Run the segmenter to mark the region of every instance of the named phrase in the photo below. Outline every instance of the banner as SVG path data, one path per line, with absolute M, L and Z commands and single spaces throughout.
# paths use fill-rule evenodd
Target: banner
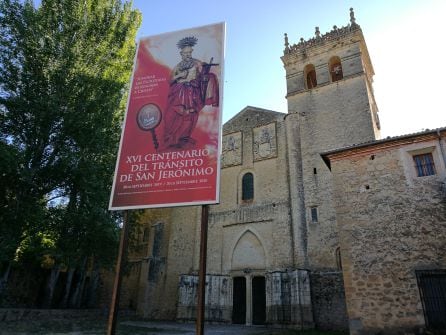
M 164 207 L 218 203 L 220 166 L 222 93 L 225 23 L 211 25 L 143 38 L 139 41 L 135 59 L 127 108 L 121 138 L 109 207 L 112 210 Z

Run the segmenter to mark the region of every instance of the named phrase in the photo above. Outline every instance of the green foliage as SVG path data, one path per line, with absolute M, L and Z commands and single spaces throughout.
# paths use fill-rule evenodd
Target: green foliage
M 141 20 L 140 13 L 132 9 L 130 3 L 114 0 L 44 0 L 36 9 L 32 1 L 0 0 L 0 152 L 2 159 L 0 166 L 0 256 L 10 260 L 15 257 L 19 262 L 26 254 L 50 255 L 56 263 L 75 267 L 91 256 L 104 264 L 110 264 L 114 257 L 118 238 L 117 216 L 107 210 L 115 159 L 126 98 L 125 94 L 130 75 L 135 46 L 135 36 Z
M 37 233 L 39 234 L 33 235 L 28 235 L 23 239 L 21 241 L 19 246 L 16 251 L 16 258 L 22 262 L 27 264 L 38 263 L 46 265 L 47 260 L 47 256 L 56 246 L 55 241 L 53 237 L 42 232 Z M 52 261 L 48 260 L 50 266 L 52 265 Z

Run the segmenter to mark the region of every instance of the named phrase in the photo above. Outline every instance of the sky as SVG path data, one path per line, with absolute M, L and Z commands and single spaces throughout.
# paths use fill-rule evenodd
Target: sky
M 361 26 L 375 71 L 374 82 L 375 97 L 379 110 L 382 137 L 399 135 L 446 126 L 446 110 L 443 98 L 446 94 L 446 80 L 444 22 L 446 15 L 446 0 L 376 0 L 372 1 L 358 0 L 307 1 L 295 0 L 198 0 L 184 1 L 175 0 L 164 1 L 133 0 L 133 7 L 141 11 L 143 17 L 137 38 L 220 22 L 226 22 L 226 44 L 224 78 L 223 122 L 227 121 L 248 105 L 287 113 L 285 72 L 281 58 L 284 47 L 284 33 L 288 34 L 290 44 L 296 44 L 302 36 L 306 40 L 314 36 L 315 26 L 319 27 L 322 34 L 331 30 L 333 25 L 346 26 L 349 22 L 349 8 L 353 6 L 357 23 Z

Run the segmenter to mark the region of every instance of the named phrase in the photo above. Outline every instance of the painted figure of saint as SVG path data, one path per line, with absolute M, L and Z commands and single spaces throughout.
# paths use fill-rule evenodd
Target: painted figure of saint
M 209 71 L 212 66 L 219 64 L 212 64 L 212 60 L 208 63 L 192 58 L 193 47 L 197 42 L 197 38 L 191 36 L 181 39 L 177 44 L 182 60 L 174 68 L 171 75 L 170 85 L 167 108 L 164 117 L 165 128 L 164 137 L 164 146 L 167 148 L 171 147 L 176 148 L 189 148 L 195 146 L 195 140 L 190 137 L 198 121 L 199 113 L 205 105 L 218 106 L 219 100 L 219 89 L 217 77 Z

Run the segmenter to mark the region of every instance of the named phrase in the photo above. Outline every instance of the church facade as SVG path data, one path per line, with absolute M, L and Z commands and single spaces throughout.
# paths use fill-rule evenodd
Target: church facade
M 376 293 L 360 290 L 360 281 L 367 288 L 372 277 L 362 278 L 358 250 L 368 250 L 368 236 L 358 242 L 349 235 L 355 225 L 347 219 L 349 211 L 367 204 L 367 198 L 358 198 L 351 192 L 360 191 L 365 178 L 353 173 L 358 165 L 348 165 L 349 157 L 339 148 L 347 148 L 364 143 L 380 143 L 378 111 L 373 93 L 373 68 L 362 32 L 350 10 L 350 24 L 321 35 L 317 27 L 315 37 L 292 45 L 285 34 L 283 62 L 286 73 L 288 114 L 248 106 L 224 125 L 223 136 L 220 205 L 210 206 L 208 237 L 206 291 L 206 320 L 216 322 L 251 324 L 278 324 L 298 328 L 350 329 L 352 334 L 365 334 L 370 329 L 410 329 L 424 326 L 423 308 L 416 296 L 417 285 L 411 287 L 410 302 L 415 307 L 404 315 L 406 323 L 396 322 L 397 316 L 385 320 L 385 314 L 364 306 L 371 302 L 363 295 Z M 201 207 L 179 207 L 147 210 L 137 219 L 140 230 L 138 250 L 130 253 L 131 271 L 124 281 L 121 306 L 135 308 L 138 314 L 146 318 L 190 321 L 195 319 L 199 261 Z M 445 142 L 444 129 L 436 146 L 437 178 L 444 178 L 444 159 L 440 154 Z M 432 223 L 431 231 L 444 216 L 444 203 Z M 445 267 L 444 253 L 436 263 L 435 268 Z M 361 218 L 371 224 L 370 212 L 363 211 Z M 440 246 L 446 235 L 443 228 L 436 243 Z M 344 185 L 350 185 L 354 181 L 359 184 L 349 186 L 350 193 L 346 197 Z M 439 194 L 432 206 L 442 203 Z M 392 161 L 384 161 L 384 165 L 399 165 Z M 352 181 L 344 169 L 356 176 Z M 378 197 L 376 205 L 387 200 Z M 378 299 L 374 306 L 379 307 Z

